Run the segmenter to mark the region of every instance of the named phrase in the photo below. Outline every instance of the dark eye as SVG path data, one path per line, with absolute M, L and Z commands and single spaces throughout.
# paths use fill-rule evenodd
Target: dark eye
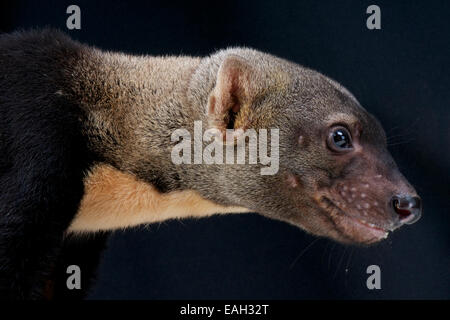
M 352 145 L 352 141 L 350 132 L 344 127 L 340 126 L 336 127 L 333 127 L 330 131 L 327 141 L 328 146 L 331 150 L 341 152 L 345 151 L 349 151 L 353 147 Z

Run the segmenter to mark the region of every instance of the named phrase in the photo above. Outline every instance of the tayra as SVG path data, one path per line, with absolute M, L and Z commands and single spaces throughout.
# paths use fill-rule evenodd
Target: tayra
M 189 216 L 205 216 L 218 213 L 257 212 L 267 217 L 285 221 L 313 234 L 352 244 L 371 244 L 387 237 L 388 232 L 417 220 L 422 212 L 420 197 L 400 173 L 386 148 L 386 136 L 381 126 L 345 88 L 322 74 L 271 55 L 247 48 L 232 48 L 219 51 L 207 57 L 163 57 L 137 56 L 103 51 L 77 42 L 55 30 L 7 33 L 0 37 L 0 296 L 12 298 L 40 298 L 59 255 L 62 241 L 68 233 L 82 234 Z M 279 129 L 279 167 L 276 174 L 261 175 L 262 163 L 250 164 L 173 163 L 171 156 L 174 145 L 172 133 L 181 127 L 193 134 L 195 121 L 201 121 L 204 130 L 213 128 L 222 133 L 231 128 L 243 135 L 248 130 Z M 238 143 L 233 139 L 224 143 L 224 148 L 232 143 L 237 149 Z

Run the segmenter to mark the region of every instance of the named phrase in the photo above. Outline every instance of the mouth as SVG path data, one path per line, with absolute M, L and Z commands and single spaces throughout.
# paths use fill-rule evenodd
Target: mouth
M 343 211 L 330 200 L 327 198 L 323 197 L 320 202 L 321 206 L 328 214 L 335 227 L 335 228 L 344 239 L 344 242 L 348 242 L 366 244 L 371 244 L 387 238 L 389 234 L 389 230 L 350 215 Z

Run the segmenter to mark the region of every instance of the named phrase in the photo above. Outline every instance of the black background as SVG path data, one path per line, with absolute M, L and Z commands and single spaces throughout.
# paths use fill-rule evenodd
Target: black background
M 131 53 L 157 55 L 175 54 L 206 55 L 226 46 L 247 46 L 272 53 L 317 70 L 335 79 L 351 90 L 364 107 L 379 118 L 391 140 L 390 149 L 401 170 L 416 188 L 424 201 L 424 216 L 418 223 L 395 232 L 387 241 L 370 248 L 359 248 L 340 245 L 325 239 L 317 239 L 287 224 L 266 219 L 254 214 L 216 217 L 200 220 L 171 221 L 116 233 L 112 237 L 100 268 L 99 278 L 89 297 L 95 299 L 313 299 L 320 298 L 333 299 L 450 298 L 449 243 L 450 109 L 450 1 L 245 1 L 211 2 L 117 1 L 2 1 L 0 8 L 0 30 L 4 32 L 24 28 L 50 26 L 62 29 L 78 40 L 106 49 Z M 74 3 L 81 7 L 82 30 L 66 30 L 66 7 Z M 366 25 L 366 7 L 374 3 L 381 7 L 382 30 L 367 30 Z M 366 286 L 366 267 L 372 264 L 381 266 L 382 290 L 368 290 Z

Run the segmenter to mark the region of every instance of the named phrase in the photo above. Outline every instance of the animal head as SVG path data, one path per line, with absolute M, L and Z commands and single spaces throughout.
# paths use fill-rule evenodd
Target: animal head
M 262 164 L 237 164 L 203 165 L 196 170 L 182 169 L 185 174 L 195 171 L 188 180 L 192 182 L 191 186 L 207 197 L 220 203 L 242 206 L 268 217 L 288 222 L 316 235 L 328 237 L 343 243 L 368 244 L 376 242 L 387 237 L 388 233 L 405 224 L 411 224 L 419 219 L 422 209 L 421 201 L 415 190 L 401 174 L 387 149 L 385 132 L 377 120 L 360 105 L 353 95 L 336 82 L 319 73 L 273 56 L 249 49 L 229 49 L 213 55 L 202 63 L 192 77 L 189 93 L 191 100 L 202 108 L 206 125 L 225 134 L 226 129 L 242 130 L 279 129 L 279 168 L 275 174 L 261 175 Z

